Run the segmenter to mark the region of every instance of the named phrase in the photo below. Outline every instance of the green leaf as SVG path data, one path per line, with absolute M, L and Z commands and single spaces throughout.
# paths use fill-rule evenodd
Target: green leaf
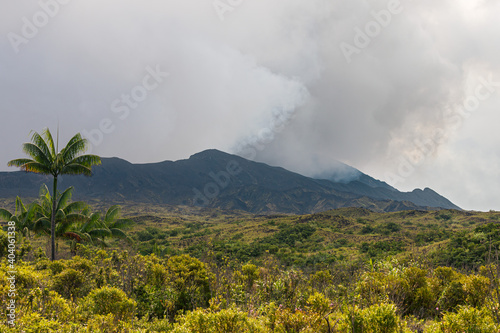
M 92 237 L 110 237 L 112 234 L 110 230 L 106 229 L 94 229 L 88 232 L 88 234 Z
M 70 187 L 64 191 L 60 196 L 59 203 L 58 201 L 57 209 L 61 209 L 61 210 L 68 205 L 69 201 L 71 200 L 74 188 L 72 187 Z
M 8 166 L 11 167 L 9 166 L 21 167 L 27 163 L 33 162 L 33 160 L 24 158 L 26 159 L 18 159 L 12 160 L 8 162 Z
M 55 155 L 55 153 L 51 152 L 47 143 L 42 137 L 39 133 L 35 132 L 32 136 L 31 141 L 34 144 L 39 148 L 48 160 L 49 164 L 52 163 Z
M 53 138 L 51 133 L 49 129 L 47 128 L 45 128 L 42 133 L 42 134 L 45 138 L 45 141 L 48 147 L 49 150 L 50 148 L 50 152 L 54 159 L 57 154 L 55 147 Z
M 10 221 L 13 215 L 11 213 L 4 209 L 0 209 L 0 219 L 7 221 Z
M 107 212 L 104 220 L 106 224 L 110 224 L 112 222 L 119 216 L 121 209 L 122 208 L 118 205 L 113 205 L 115 206 L 110 207 Z
M 42 150 L 37 145 L 30 143 L 27 143 L 23 144 L 23 150 L 25 153 L 33 158 L 33 160 L 46 166 L 47 166 L 51 165 L 51 161 L 50 161 L 48 156 L 46 156 Z
M 120 219 L 118 220 L 109 226 L 111 228 L 122 229 L 132 227 L 130 226 L 134 225 L 134 221 L 133 221 L 129 219 Z
M 78 133 L 70 140 L 66 146 L 61 152 L 63 160 L 67 163 L 71 161 L 76 157 L 81 154 L 85 152 L 87 148 L 87 140 L 82 138 L 81 134 L 79 133 Z
M 99 165 L 101 164 L 101 160 L 99 156 L 95 155 L 82 155 L 72 160 L 71 163 L 81 164 L 87 167 L 90 167 L 94 165 Z
M 82 215 L 88 216 L 86 215 L 88 214 L 84 214 L 84 210 L 87 206 L 87 204 L 85 202 L 81 201 L 76 201 L 78 202 L 73 202 L 68 205 L 64 208 L 64 210 L 66 214 L 70 214 L 77 211 L 80 211 Z
M 75 175 L 81 175 L 90 176 L 92 175 L 92 171 L 90 167 L 85 166 L 81 164 L 76 163 L 72 163 L 65 166 L 61 169 L 60 174 Z

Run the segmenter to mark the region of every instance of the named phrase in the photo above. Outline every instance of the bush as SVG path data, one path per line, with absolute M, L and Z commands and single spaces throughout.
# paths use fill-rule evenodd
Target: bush
M 207 270 L 205 264 L 198 260 L 187 255 L 181 255 L 179 256 L 174 256 L 169 259 L 166 266 L 172 288 L 175 290 L 178 296 L 176 303 L 176 309 L 181 310 L 192 310 L 197 307 L 203 306 L 207 306 L 208 302 L 211 297 L 210 288 L 210 279 L 211 275 Z
M 136 309 L 136 302 L 129 299 L 123 291 L 114 287 L 104 287 L 93 291 L 83 300 L 82 305 L 83 310 L 91 313 L 95 315 L 105 315 L 112 314 L 116 320 L 121 321 L 131 320 L 134 317 Z
M 486 310 L 479 310 L 473 307 L 465 306 L 458 307 L 457 313 L 445 313 L 441 322 L 432 324 L 426 329 L 425 333 L 457 333 L 461 332 L 474 333 L 486 333 L 497 332 L 500 327 L 494 323 L 493 319 L 488 314 Z
M 48 267 L 51 271 L 53 275 L 56 275 L 62 272 L 66 267 L 65 263 L 63 261 L 57 260 L 48 263 Z
M 71 268 L 69 268 L 54 276 L 53 281 L 53 289 L 59 293 L 63 297 L 70 300 L 74 298 L 84 297 L 89 291 L 89 286 L 87 282 L 83 273 L 82 273 Z
M 300 309 L 293 310 L 286 308 L 279 308 L 275 315 L 275 326 L 275 332 L 280 333 L 293 333 L 297 332 L 311 333 L 315 333 L 320 331 L 319 326 L 320 328 L 322 317 L 315 313 L 310 314 Z
M 265 333 L 266 331 L 264 327 L 254 319 L 248 317 L 247 313 L 234 309 L 226 309 L 219 312 L 215 312 L 208 310 L 203 310 L 199 309 L 188 313 L 177 318 L 178 322 L 174 327 L 172 333 L 230 333 L 239 332 Z
M 32 310 L 41 314 L 45 318 L 55 321 L 65 322 L 70 318 L 71 310 L 69 302 L 68 302 L 57 293 L 53 291 L 41 290 L 40 288 L 36 288 L 36 289 L 32 291 L 33 299 L 32 306 Z
M 392 304 L 386 304 L 382 303 L 373 305 L 365 309 L 361 310 L 357 307 L 349 313 L 347 320 L 347 325 L 352 332 L 375 333 L 397 333 L 402 332 L 400 319 L 396 313 L 396 306 Z

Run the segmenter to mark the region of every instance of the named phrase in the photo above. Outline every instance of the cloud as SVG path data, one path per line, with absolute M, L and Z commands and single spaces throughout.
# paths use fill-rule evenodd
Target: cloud
M 383 180 L 388 172 L 397 173 L 398 161 L 414 153 L 417 142 L 425 142 L 439 129 L 444 138 L 400 187 L 429 186 L 452 198 L 462 199 L 467 209 L 467 199 L 457 193 L 487 181 L 472 176 L 462 187 L 448 185 L 450 180 L 443 177 L 434 177 L 424 171 L 436 167 L 434 174 L 468 174 L 483 169 L 473 164 L 452 165 L 453 159 L 464 161 L 463 137 L 473 138 L 478 145 L 496 146 L 498 135 L 482 131 L 481 127 L 496 119 L 497 100 L 494 96 L 458 127 L 447 121 L 473 92 L 480 77 L 500 78 L 497 19 L 500 7 L 497 1 L 402 1 L 378 31 L 366 31 L 394 6 L 394 1 L 301 0 L 245 1 L 225 13 L 223 22 L 210 1 L 192 0 L 172 2 L 153 0 L 143 3 L 126 0 L 70 2 L 60 6 L 56 14 L 16 53 L 7 37 L 9 33 L 22 34 L 24 16 L 30 21 L 47 1 L 9 2 L 0 12 L 0 32 L 5 38 L 0 40 L 0 102 L 2 122 L 10 125 L 0 136 L 1 169 L 5 170 L 7 160 L 19 157 L 21 143 L 27 140 L 30 129 L 54 128 L 60 121 L 63 141 L 75 132 L 99 130 L 103 136 L 92 150 L 104 156 L 118 156 L 136 163 L 180 159 L 207 148 L 215 148 L 242 154 L 250 147 L 257 148 L 255 159 L 310 175 L 327 173 L 339 168 L 337 159 Z M 111 105 L 141 86 L 151 67 L 170 74 L 122 119 Z M 343 42 L 356 46 L 356 37 L 360 30 L 369 36 L 369 43 L 347 58 L 341 47 Z M 495 165 L 498 157 L 476 149 L 477 159 Z M 105 133 L 99 128 L 104 119 L 113 130 Z M 485 201 L 493 192 L 481 194 Z M 462 133 L 461 126 L 473 127 Z

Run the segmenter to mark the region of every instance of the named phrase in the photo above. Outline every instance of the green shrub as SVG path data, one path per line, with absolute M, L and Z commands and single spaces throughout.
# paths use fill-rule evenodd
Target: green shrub
M 403 331 L 401 330 L 402 324 L 396 312 L 396 305 L 382 303 L 380 304 L 376 304 L 362 310 L 356 307 L 352 310 L 350 312 L 347 318 L 347 325 L 352 332 L 375 333 L 398 333 Z
M 490 291 L 490 280 L 483 276 L 475 275 L 465 276 L 463 280 L 464 282 L 464 289 L 466 293 L 466 300 L 467 304 L 473 307 L 480 308 L 484 305 Z
M 63 325 L 59 322 L 54 320 L 50 320 L 45 318 L 37 312 L 31 312 L 33 313 L 28 313 L 21 318 L 19 318 L 16 322 L 15 330 L 10 330 L 5 332 L 15 332 L 38 333 L 42 333 L 63 332 Z
M 64 262 L 60 260 L 55 260 L 57 261 L 52 261 L 49 263 L 47 268 L 51 271 L 53 275 L 56 275 L 62 272 L 66 267 L 65 263 Z
M 93 291 L 82 301 L 82 307 L 84 311 L 90 311 L 91 314 L 98 315 L 104 315 L 113 314 L 116 320 L 123 321 L 129 320 L 134 317 L 136 309 L 136 302 L 128 298 L 122 290 L 114 287 L 104 287 Z
M 462 332 L 473 333 L 486 333 L 497 332 L 500 327 L 494 323 L 493 319 L 489 315 L 486 310 L 479 310 L 473 307 L 465 306 L 459 306 L 457 313 L 448 312 L 444 314 L 442 321 L 438 323 L 433 323 L 426 328 L 426 333 L 458 333 Z
M 319 327 L 321 326 L 322 317 L 317 313 L 308 313 L 302 309 L 298 309 L 292 310 L 288 308 L 280 308 L 275 312 L 275 332 L 280 333 L 297 333 L 301 332 L 308 333 L 315 333 L 320 331 Z
M 208 302 L 211 297 L 210 288 L 210 279 L 211 275 L 208 271 L 204 263 L 187 255 L 182 255 L 178 256 L 174 256 L 169 259 L 166 265 L 167 270 L 172 287 L 178 295 L 176 303 L 176 308 L 179 310 L 191 310 L 197 307 L 203 306 L 207 306 Z
M 460 280 L 454 280 L 449 283 L 443 290 L 438 300 L 438 306 L 441 311 L 451 311 L 455 310 L 459 306 L 465 304 L 467 295 L 464 289 L 463 282 Z
M 249 332 L 254 333 L 263 333 L 267 332 L 263 326 L 259 322 L 252 318 L 249 318 L 246 312 L 243 312 L 236 309 L 226 309 L 219 312 L 215 312 L 208 310 L 203 310 L 199 309 L 188 313 L 177 318 L 178 322 L 174 327 L 172 333 L 232 333 L 236 332 L 241 333 Z
M 93 265 L 91 261 L 87 259 L 82 258 L 78 256 L 76 256 L 72 258 L 73 259 L 67 261 L 67 267 L 72 268 L 81 272 L 85 274 L 90 274 L 93 268 Z
M 37 288 L 32 291 L 31 295 L 33 296 L 31 304 L 31 310 L 39 313 L 45 318 L 53 321 L 57 321 L 64 322 L 70 319 L 71 311 L 70 303 L 63 298 L 57 293 L 54 291 L 42 290 L 39 288 Z
M 64 270 L 53 278 L 53 289 L 65 298 L 70 300 L 74 298 L 84 297 L 90 290 L 84 274 L 71 268 L 69 268 Z

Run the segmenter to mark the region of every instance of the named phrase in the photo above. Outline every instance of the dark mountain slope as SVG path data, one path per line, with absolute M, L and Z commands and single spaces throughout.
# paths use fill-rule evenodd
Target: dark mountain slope
M 300 175 L 281 168 L 251 161 L 215 150 L 207 150 L 184 160 L 145 164 L 133 164 L 117 158 L 104 158 L 102 165 L 94 168 L 93 177 L 75 176 L 63 176 L 59 183 L 60 189 L 75 185 L 75 199 L 97 198 L 115 202 L 128 201 L 159 203 L 175 205 L 192 205 L 242 210 L 254 213 L 308 213 L 343 207 L 363 207 L 378 211 L 392 211 L 409 209 L 442 208 L 458 208 L 446 199 L 429 189 L 415 191 L 408 193 L 399 192 L 388 185 L 363 174 L 359 179 L 346 183 L 318 180 Z M 44 183 L 50 184 L 51 177 L 16 172 L 0 173 L 0 197 L 11 197 L 17 195 L 24 197 L 33 197 L 37 195 L 40 185 Z

